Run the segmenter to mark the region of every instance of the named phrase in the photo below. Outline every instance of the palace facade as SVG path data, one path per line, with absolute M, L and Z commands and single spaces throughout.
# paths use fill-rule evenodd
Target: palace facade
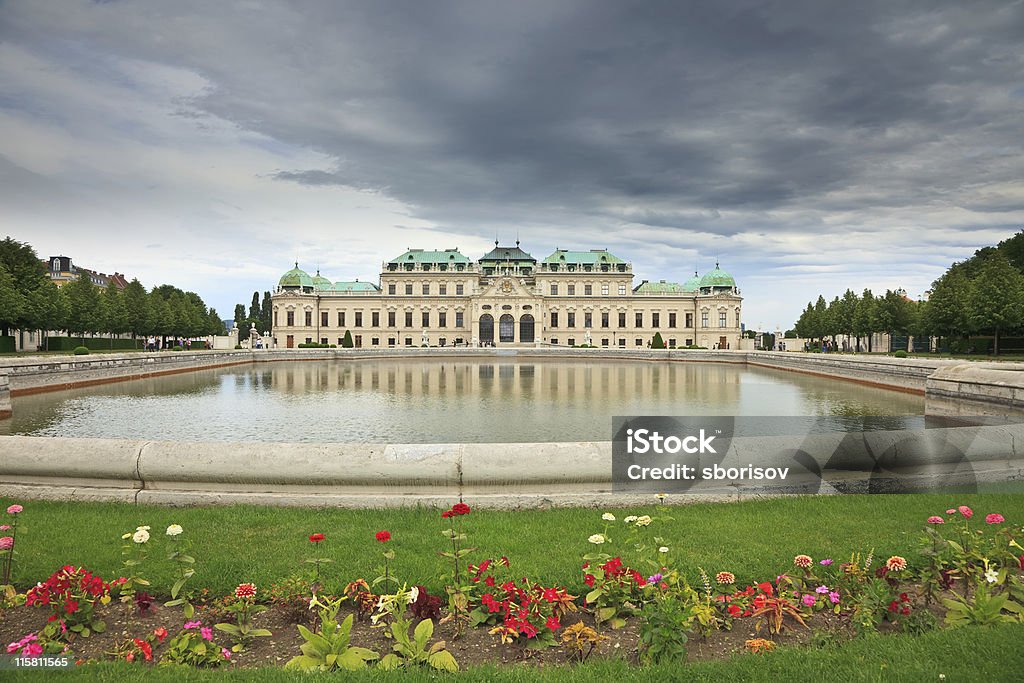
M 475 263 L 456 249 L 437 251 L 411 249 L 382 265 L 379 282 L 335 281 L 294 268 L 282 276 L 273 295 L 273 343 L 279 348 L 314 342 L 341 345 L 346 331 L 350 332 L 356 347 L 472 346 L 575 345 L 621 348 L 647 347 L 658 332 L 668 346 L 740 349 L 742 298 L 733 278 L 719 267 L 681 283 L 645 280 L 634 287 L 632 265 L 603 249 L 584 251 L 557 250 L 539 263 L 517 243 L 513 246 L 498 245 Z

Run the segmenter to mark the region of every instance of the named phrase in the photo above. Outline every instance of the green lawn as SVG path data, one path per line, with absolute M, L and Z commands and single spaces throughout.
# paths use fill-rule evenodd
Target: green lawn
M 191 585 L 225 595 L 243 580 L 265 586 L 304 569 L 303 559 L 314 555 L 308 534 L 324 532 L 323 554 L 334 561 L 325 569 L 329 589 L 361 576 L 373 579 L 383 546 L 374 540 L 375 531 L 386 529 L 393 535 L 388 547 L 397 554 L 391 568 L 401 579 L 439 591 L 442 587 L 439 577 L 448 567 L 437 553 L 443 549 L 443 521 L 436 509 L 345 510 L 250 507 L 175 508 L 107 503 L 73 503 L 18 501 L 25 505 L 18 537 L 19 562 L 15 574 L 15 585 L 24 590 L 65 564 L 83 565 L 109 579 L 120 575 L 122 534 L 144 524 L 152 527 L 151 551 L 142 575 L 153 580 L 152 593 L 166 597 L 172 582 L 172 569 L 164 558 L 164 529 L 172 522 L 183 526 L 198 564 Z M 672 517 L 648 528 L 671 549 L 670 559 L 695 581 L 698 568 L 734 571 L 740 584 L 773 577 L 791 567 L 793 555 L 801 553 L 843 561 L 853 552 L 875 551 L 876 556 L 905 555 L 912 563 L 926 518 L 958 504 L 972 505 L 978 522 L 989 512 L 1000 512 L 1012 525 L 1024 522 L 1024 496 L 1012 493 L 793 497 L 729 504 L 703 504 L 677 507 L 612 510 L 620 520 L 629 513 Z M 517 573 L 579 589 L 581 556 L 596 549 L 586 539 L 604 529 L 600 510 L 574 508 L 545 511 L 502 512 L 478 510 L 463 518 L 475 561 L 507 554 Z M 621 540 L 620 521 L 612 524 L 612 541 Z M 624 549 L 614 542 L 601 548 L 613 554 Z M 14 500 L 0 502 L 0 512 Z

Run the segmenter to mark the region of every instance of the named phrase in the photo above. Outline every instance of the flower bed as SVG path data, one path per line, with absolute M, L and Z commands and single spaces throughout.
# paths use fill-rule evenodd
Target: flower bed
M 428 668 L 451 670 L 482 663 L 577 663 L 606 657 L 647 664 L 718 658 L 741 652 L 764 657 L 781 644 L 835 642 L 878 632 L 921 633 L 939 628 L 1020 622 L 1024 595 L 1024 551 L 1019 542 L 1021 530 L 997 511 L 977 516 L 964 504 L 927 517 L 917 545 L 897 554 L 876 557 L 872 549 L 846 557 L 815 557 L 807 553 L 779 559 L 773 576 L 745 576 L 733 566 L 682 569 L 680 545 L 666 535 L 673 510 L 660 505 L 649 515 L 594 514 L 595 528 L 577 530 L 592 550 L 576 560 L 580 576 L 567 586 L 522 574 L 513 556 L 482 557 L 472 544 L 474 514 L 462 501 L 438 515 L 441 526 L 436 545 L 443 591 L 431 594 L 423 584 L 438 585 L 436 577 L 404 576 L 395 546 L 397 532 L 382 529 L 366 536 L 362 548 L 381 559 L 377 577 L 352 576 L 323 556 L 334 535 L 327 529 L 311 529 L 298 540 L 308 550 L 297 574 L 260 587 L 243 576 L 228 596 L 216 596 L 192 583 L 203 558 L 195 556 L 187 527 L 174 523 L 161 533 L 145 525 L 122 534 L 121 571 L 107 576 L 77 565 L 63 565 L 21 594 L 14 588 L 25 530 L 19 524 L 26 511 L 19 505 L 10 505 L 0 548 L 4 584 L 0 633 L 10 655 L 66 654 L 82 664 L 114 659 L 138 665 L 181 665 L 204 668 L 280 665 L 299 669 Z M 165 585 L 153 585 L 153 574 L 175 577 Z

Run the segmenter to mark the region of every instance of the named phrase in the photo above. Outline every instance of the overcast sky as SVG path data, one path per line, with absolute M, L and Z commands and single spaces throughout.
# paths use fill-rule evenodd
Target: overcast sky
M 410 247 L 459 249 L 478 259 L 498 236 L 504 245 L 517 239 L 539 260 L 557 248 L 608 248 L 634 265 L 635 278 L 680 280 L 721 263 L 743 289 L 747 326 L 789 327 L 810 297 L 901 286 L 916 297 L 951 263 L 1024 227 L 1024 2 L 911 2 L 566 0 L 361 2 L 0 0 L 0 232 L 33 244 L 40 256 L 69 255 L 80 265 L 196 291 L 225 317 L 256 290 L 270 289 L 293 262 L 333 279 L 379 279 L 380 263 Z

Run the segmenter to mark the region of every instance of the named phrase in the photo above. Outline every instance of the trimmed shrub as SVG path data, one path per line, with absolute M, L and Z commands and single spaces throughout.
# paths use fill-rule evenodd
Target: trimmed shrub
M 897 358 L 906 358 L 909 356 L 908 355 L 907 351 L 903 350 L 897 350 L 893 355 Z
M 172 351 L 179 352 L 183 351 L 184 349 L 185 348 L 180 345 L 176 345 L 172 347 Z
M 234 348 L 234 349 L 239 350 L 243 349 L 243 346 L 240 344 L 236 344 Z
M 16 341 L 14 336 L 0 336 L 0 353 L 12 353 L 16 351 Z
M 91 352 L 87 347 L 83 346 L 75 347 L 73 351 L 74 355 L 87 355 Z
M 346 329 L 342 342 L 342 348 L 353 348 L 354 344 L 352 336 L 350 331 Z
M 651 349 L 665 349 L 666 345 L 660 333 L 661 332 L 656 332 L 652 340 L 651 345 Z

